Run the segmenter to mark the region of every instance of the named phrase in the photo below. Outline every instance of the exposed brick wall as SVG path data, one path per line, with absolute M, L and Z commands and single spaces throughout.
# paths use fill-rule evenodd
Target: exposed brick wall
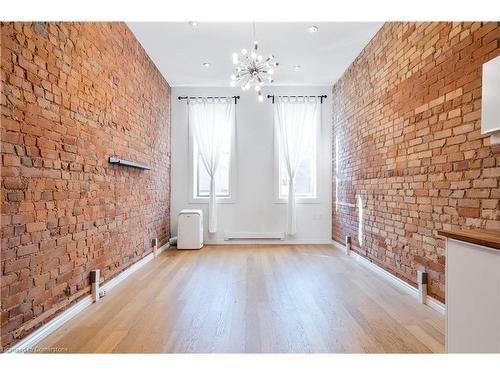
M 1 148 L 2 158 L 1 325 L 2 348 L 9 346 L 36 327 L 89 292 L 89 270 L 99 267 L 104 280 L 108 280 L 152 250 L 152 237 L 164 243 L 169 235 L 170 165 L 170 88 L 126 25 L 121 23 L 1 23 Z M 108 165 L 107 159 L 111 155 L 139 161 L 152 167 L 151 171 Z
M 427 269 L 430 277 L 430 295 L 444 301 L 445 286 L 444 271 L 445 262 L 444 239 L 437 237 L 437 229 L 466 227 L 500 230 L 499 200 L 500 196 L 500 147 L 490 145 L 490 137 L 480 135 L 481 105 L 481 65 L 500 54 L 500 23 L 386 23 L 333 87 L 333 111 L 334 145 L 338 142 L 338 150 L 334 150 L 334 195 L 337 186 L 338 203 L 333 205 L 333 239 L 344 242 L 345 235 L 351 235 L 358 252 L 399 277 L 415 285 L 417 269 Z M 358 194 L 362 198 L 363 214 L 362 229 L 363 243 L 358 242 Z

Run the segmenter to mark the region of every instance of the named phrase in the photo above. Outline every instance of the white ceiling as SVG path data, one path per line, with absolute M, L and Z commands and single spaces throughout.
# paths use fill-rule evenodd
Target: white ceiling
M 229 86 L 230 77 L 234 69 L 232 63 L 231 54 L 239 51 L 243 48 L 250 49 L 252 45 L 252 23 L 211 23 L 199 22 L 195 28 L 187 22 L 146 22 L 136 23 L 132 22 L 127 24 L 171 86 Z M 287 23 L 256 23 L 256 38 L 259 42 L 259 51 L 265 56 L 273 53 L 280 64 L 275 73 L 275 86 L 296 85 L 331 85 L 337 81 L 345 70 L 380 28 L 382 23 L 370 22 Z M 306 28 L 311 25 L 319 26 L 317 33 L 309 33 Z M 301 70 L 292 70 L 293 65 L 301 65 Z M 209 69 L 203 66 L 204 61 L 210 63 Z

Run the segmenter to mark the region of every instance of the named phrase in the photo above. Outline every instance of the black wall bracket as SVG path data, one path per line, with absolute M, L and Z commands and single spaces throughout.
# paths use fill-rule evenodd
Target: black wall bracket
M 139 163 L 132 161 L 127 160 L 118 158 L 113 156 L 110 156 L 108 160 L 109 164 L 121 165 L 135 168 L 143 170 L 152 170 L 149 166 Z

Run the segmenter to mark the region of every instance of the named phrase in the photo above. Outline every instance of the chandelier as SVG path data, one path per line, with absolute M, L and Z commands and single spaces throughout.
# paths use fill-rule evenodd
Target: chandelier
M 278 66 L 278 62 L 274 61 L 274 55 L 270 55 L 265 59 L 258 52 L 258 41 L 255 40 L 255 22 L 253 28 L 254 43 L 253 48 L 250 53 L 245 49 L 241 49 L 241 56 L 236 52 L 232 54 L 232 61 L 235 66 L 236 64 L 236 71 L 231 77 L 230 87 L 240 86 L 245 91 L 253 87 L 257 93 L 259 102 L 264 100 L 261 90 L 263 85 L 271 83 L 274 81 L 272 77 L 274 73 L 274 68 Z

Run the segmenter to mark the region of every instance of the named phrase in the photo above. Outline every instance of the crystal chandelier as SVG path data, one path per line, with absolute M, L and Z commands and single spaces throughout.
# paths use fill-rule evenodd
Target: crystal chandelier
M 262 86 L 273 82 L 274 68 L 278 66 L 278 62 L 274 61 L 274 55 L 270 55 L 265 59 L 258 52 L 258 41 L 255 40 L 255 22 L 253 25 L 254 47 L 250 53 L 245 49 L 241 49 L 241 56 L 237 53 L 232 53 L 232 60 L 234 65 L 236 65 L 236 71 L 231 77 L 230 87 L 240 86 L 245 91 L 253 87 L 257 93 L 259 102 L 264 100 L 261 91 Z

